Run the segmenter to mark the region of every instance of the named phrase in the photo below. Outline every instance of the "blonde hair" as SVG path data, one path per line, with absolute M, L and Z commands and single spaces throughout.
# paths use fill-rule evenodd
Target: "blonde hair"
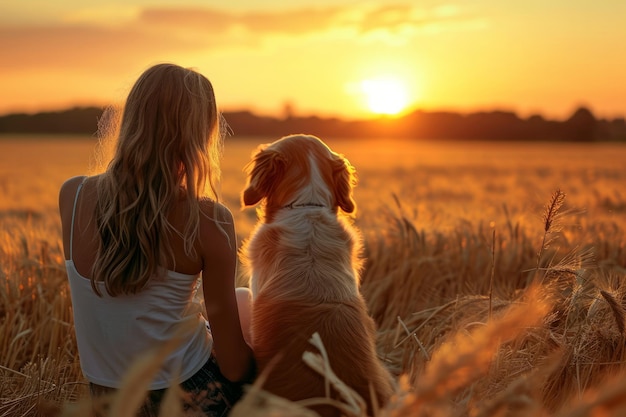
M 127 98 L 121 117 L 114 156 L 104 173 L 99 177 L 96 219 L 100 242 L 92 273 L 92 286 L 97 294 L 101 294 L 96 283 L 103 282 L 109 295 L 132 294 L 139 292 L 169 259 L 173 260 L 174 256 L 168 237 L 179 233 L 168 220 L 168 215 L 182 194 L 186 203 L 186 223 L 182 234 L 185 253 L 191 256 L 195 255 L 194 243 L 197 239 L 200 216 L 200 197 L 207 196 L 218 202 L 222 140 L 220 133 L 220 121 L 212 85 L 207 78 L 195 71 L 171 64 L 158 64 L 145 71 L 134 84 Z

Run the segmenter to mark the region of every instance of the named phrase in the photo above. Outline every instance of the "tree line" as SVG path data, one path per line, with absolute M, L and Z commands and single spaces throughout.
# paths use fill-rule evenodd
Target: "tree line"
M 580 107 L 564 120 L 549 120 L 537 114 L 523 119 L 513 112 L 503 111 L 477 112 L 465 114 L 452 112 L 416 110 L 402 117 L 382 117 L 354 120 L 313 116 L 295 116 L 290 114 L 283 117 L 260 116 L 249 111 L 227 111 L 222 113 L 233 136 L 281 136 L 293 133 L 307 133 L 325 137 L 358 138 L 390 138 L 395 137 L 415 139 L 495 140 L 570 141 L 582 142 L 601 141 L 626 141 L 626 124 L 624 118 L 609 119 L 597 119 L 588 108 Z M 78 107 L 59 111 L 29 114 L 17 113 L 0 116 L 0 133 L 33 134 L 77 134 L 96 135 L 98 122 L 103 115 L 104 109 L 100 107 Z

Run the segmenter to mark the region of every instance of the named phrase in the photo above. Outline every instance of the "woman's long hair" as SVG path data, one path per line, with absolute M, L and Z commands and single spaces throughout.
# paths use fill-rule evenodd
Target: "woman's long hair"
M 114 156 L 106 170 L 99 178 L 97 186 L 98 194 L 95 215 L 100 238 L 100 244 L 92 272 L 92 286 L 97 294 L 101 294 L 97 282 L 104 282 L 106 290 L 112 296 L 137 293 L 174 258 L 168 235 L 179 234 L 168 220 L 168 215 L 181 197 L 186 201 L 186 224 L 182 234 L 185 253 L 194 256 L 200 215 L 199 199 L 206 194 L 217 202 L 222 144 L 218 111 L 212 86 L 206 78 L 195 71 L 171 64 L 158 64 L 146 70 L 132 87 L 123 110 Z

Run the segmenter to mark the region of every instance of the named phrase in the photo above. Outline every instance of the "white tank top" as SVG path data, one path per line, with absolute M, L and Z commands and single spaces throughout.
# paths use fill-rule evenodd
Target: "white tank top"
M 70 234 L 70 259 L 65 261 L 71 293 L 75 329 L 82 372 L 88 381 L 105 387 L 120 388 L 122 379 L 135 361 L 148 351 L 181 334 L 180 329 L 186 329 L 175 349 L 167 356 L 150 386 L 151 390 L 162 389 L 184 381 L 200 370 L 211 354 L 212 340 L 207 323 L 202 314 L 202 306 L 196 295 L 200 282 L 200 275 L 189 275 L 167 270 L 163 278 L 155 278 L 138 294 L 112 297 L 108 295 L 103 283 L 99 282 L 101 297 L 92 290 L 91 281 L 78 273 L 74 264 L 72 250 L 75 210 L 82 183 L 77 190 L 72 214 Z

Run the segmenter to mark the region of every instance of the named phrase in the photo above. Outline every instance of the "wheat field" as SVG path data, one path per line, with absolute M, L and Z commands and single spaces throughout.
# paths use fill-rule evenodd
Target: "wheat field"
M 389 405 L 377 411 L 379 416 L 626 416 L 626 193 L 626 146 L 618 144 L 482 143 L 382 140 L 355 141 L 324 138 L 335 151 L 345 154 L 356 167 L 360 181 L 355 193 L 358 209 L 356 221 L 364 236 L 366 264 L 361 287 L 379 329 L 377 344 L 380 356 L 397 378 L 397 393 Z M 93 138 L 1 137 L 0 146 L 0 416 L 90 416 L 92 408 L 78 363 L 56 208 L 57 189 L 66 177 L 96 172 L 101 165 Z M 257 145 L 272 140 L 260 138 L 228 138 L 225 145 L 222 188 L 223 200 L 234 213 L 240 242 L 245 239 L 255 222 L 255 211 L 239 209 L 239 194 L 246 180 L 242 169 Z M 259 380 L 233 411 L 234 417 L 311 415 L 303 406 L 264 394 Z M 132 416 L 134 402 L 144 394 L 131 389 L 110 400 L 114 416 Z M 129 371 L 129 386 L 140 386 L 166 345 Z M 346 416 L 361 416 L 359 399 L 331 377 L 335 389 L 344 393 L 342 408 Z M 309 365 L 323 369 L 323 342 L 313 339 Z M 167 398 L 162 415 L 177 415 L 176 395 Z

